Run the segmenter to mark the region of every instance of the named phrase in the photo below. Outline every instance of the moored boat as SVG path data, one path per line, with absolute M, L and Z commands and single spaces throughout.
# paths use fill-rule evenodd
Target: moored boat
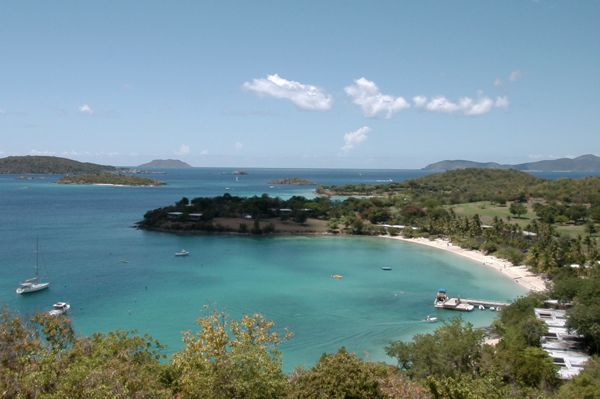
M 69 304 L 65 302 L 58 302 L 53 305 L 52 311 L 51 309 L 48 313 L 51 316 L 58 316 L 66 314 L 70 308 L 70 304 Z
M 36 241 L 36 256 L 35 273 L 35 277 L 24 280 L 16 290 L 17 294 L 21 295 L 40 291 L 49 287 L 50 283 L 48 282 L 39 282 L 39 254 L 39 244 L 37 239 Z
M 190 253 L 184 249 L 180 250 L 182 251 L 175 252 L 175 256 L 188 256 Z

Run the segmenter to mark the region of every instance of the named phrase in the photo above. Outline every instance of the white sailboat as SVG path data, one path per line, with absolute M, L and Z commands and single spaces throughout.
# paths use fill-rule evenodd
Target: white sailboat
M 48 288 L 50 284 L 49 282 L 39 282 L 39 247 L 38 240 L 36 240 L 36 258 L 35 273 L 35 277 L 24 280 L 16 290 L 16 293 L 21 295 L 36 292 Z

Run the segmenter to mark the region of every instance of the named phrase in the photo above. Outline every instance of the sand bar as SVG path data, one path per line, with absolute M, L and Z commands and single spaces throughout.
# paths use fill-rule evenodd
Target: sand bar
M 529 271 L 526 266 L 516 266 L 506 260 L 498 258 L 494 256 L 484 254 L 480 251 L 468 250 L 452 244 L 449 240 L 441 239 L 430 240 L 426 238 L 407 238 L 396 236 L 382 235 L 380 237 L 423 245 L 450 252 L 468 258 L 493 269 L 501 273 L 529 291 L 540 292 L 546 290 L 546 283 L 542 277 Z

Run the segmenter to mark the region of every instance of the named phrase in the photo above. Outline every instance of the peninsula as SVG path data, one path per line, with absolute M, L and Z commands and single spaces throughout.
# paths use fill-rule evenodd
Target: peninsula
M 148 187 L 165 185 L 165 183 L 158 180 L 120 174 L 108 173 L 100 173 L 98 174 L 70 175 L 62 177 L 57 183 L 60 184 L 73 184 L 96 185 L 130 186 L 144 186 Z
M 0 158 L 0 174 L 56 174 L 79 173 L 99 173 L 118 170 L 116 167 L 112 166 L 81 162 L 65 158 L 50 156 L 8 156 L 10 157 Z

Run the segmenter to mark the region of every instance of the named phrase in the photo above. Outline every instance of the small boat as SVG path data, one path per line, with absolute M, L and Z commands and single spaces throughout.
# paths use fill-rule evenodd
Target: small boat
M 339 274 L 334 274 L 330 276 L 334 279 L 343 279 L 343 275 Z
M 479 307 L 479 310 L 485 310 L 485 309 L 484 305 L 479 305 L 478 309 Z
M 426 319 L 424 320 L 427 322 L 431 322 L 429 323 L 436 322 L 438 321 L 438 318 L 430 315 L 427 315 Z
M 50 284 L 49 282 L 39 282 L 39 270 L 38 261 L 39 257 L 38 253 L 39 253 L 38 249 L 39 247 L 38 240 L 36 240 L 36 258 L 35 273 L 35 277 L 24 280 L 16 290 L 16 293 L 20 295 L 25 294 L 36 292 L 48 288 Z
M 389 266 L 384 266 L 380 268 L 382 269 L 381 270 L 387 271 L 391 271 L 393 269 Z
M 175 256 L 188 256 L 190 253 L 184 249 L 180 250 L 182 251 L 175 252 Z
M 51 316 L 58 316 L 66 314 L 70 308 L 70 304 L 69 304 L 65 302 L 58 302 L 53 305 L 53 309 L 47 313 Z
M 496 310 L 492 305 L 489 309 L 493 311 Z

